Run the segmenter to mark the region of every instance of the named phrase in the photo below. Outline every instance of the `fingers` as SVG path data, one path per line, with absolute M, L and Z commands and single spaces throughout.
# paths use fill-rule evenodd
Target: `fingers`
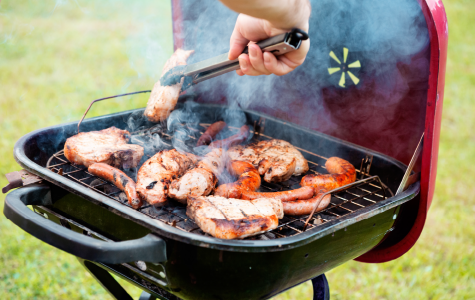
M 228 55 L 228 59 L 233 60 L 239 57 L 239 56 L 242 52 L 249 42 L 249 40 L 247 39 L 241 34 L 240 29 L 236 23 L 236 27 L 234 29 L 230 39 L 230 50 Z
M 271 74 L 264 64 L 264 58 L 263 53 L 259 46 L 253 43 L 248 45 L 250 62 L 254 70 L 261 75 L 263 74 L 267 75 Z
M 252 43 L 248 45 L 249 55 L 243 54 L 239 55 L 239 60 L 241 69 L 240 70 L 243 74 L 251 76 L 268 75 L 273 74 L 267 70 L 264 64 L 264 57 L 261 49 L 256 44 Z

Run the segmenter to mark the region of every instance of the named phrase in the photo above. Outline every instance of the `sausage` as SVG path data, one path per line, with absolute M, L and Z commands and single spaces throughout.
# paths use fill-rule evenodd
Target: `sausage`
M 327 191 L 321 190 L 317 192 L 316 196 L 310 199 L 304 200 L 288 201 L 282 202 L 284 211 L 284 214 L 289 215 L 297 216 L 302 215 L 306 215 L 311 214 L 315 206 L 319 201 L 318 207 L 314 212 L 318 212 L 324 209 L 329 205 L 331 198 L 331 194 L 325 195 L 320 202 L 321 195 Z
M 229 198 L 248 200 L 252 200 L 262 198 L 272 198 L 284 201 L 292 201 L 304 199 L 308 199 L 314 196 L 315 191 L 313 187 L 303 187 L 294 190 L 277 192 L 255 192 L 260 185 L 261 179 L 258 171 L 252 164 L 242 161 L 233 160 L 228 167 L 228 170 L 232 175 L 240 177 L 235 183 L 222 184 L 216 189 L 214 195 Z
M 197 146 L 199 146 L 208 145 L 216 136 L 221 130 L 225 128 L 227 124 L 223 121 L 219 121 L 210 125 L 206 130 L 201 136 L 197 142 Z
M 142 206 L 142 202 L 143 203 L 136 190 L 136 183 L 122 171 L 116 168 L 111 166 L 104 163 L 95 163 L 88 167 L 88 172 L 112 183 L 116 186 L 121 190 L 125 192 L 129 203 L 135 210 Z
M 232 146 L 240 144 L 248 138 L 250 133 L 249 128 L 247 125 L 243 125 L 240 129 L 238 133 L 227 138 L 222 140 L 218 140 L 213 142 L 209 144 L 209 147 L 216 148 L 228 148 Z
M 301 181 L 301 186 L 311 186 L 317 189 L 321 189 L 332 190 L 339 187 L 352 183 L 356 180 L 356 171 L 353 165 L 347 161 L 343 159 L 336 157 L 331 157 L 326 161 L 325 166 L 327 170 L 330 174 L 319 174 L 321 175 L 310 174 L 303 177 Z
M 272 198 L 280 200 L 283 202 L 291 201 L 295 201 L 304 199 L 308 199 L 314 196 L 315 191 L 313 187 L 303 187 L 293 190 L 284 191 L 278 192 L 264 192 L 242 191 L 240 199 L 247 200 L 252 200 L 262 198 Z
M 223 184 L 218 187 L 215 191 L 214 195 L 228 198 L 232 198 L 241 199 L 242 191 L 249 191 L 253 192 L 259 187 L 261 183 L 261 179 L 259 174 L 255 167 L 251 164 L 247 162 L 242 161 L 232 160 L 227 167 L 229 172 L 233 175 L 238 177 L 238 180 L 232 183 Z

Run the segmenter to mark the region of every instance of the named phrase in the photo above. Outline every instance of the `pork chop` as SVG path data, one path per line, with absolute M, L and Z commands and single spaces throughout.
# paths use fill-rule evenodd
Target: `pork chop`
M 196 164 L 197 158 L 193 154 L 187 153 L 181 153 L 174 149 L 170 150 L 164 150 L 156 154 L 149 159 L 142 165 L 137 174 L 137 180 L 136 189 L 142 199 L 155 206 L 162 206 L 167 200 L 168 192 L 168 188 L 172 181 L 180 177 L 188 170 Z
M 145 152 L 142 146 L 132 144 L 128 144 L 130 133 L 125 130 L 121 130 L 115 127 L 111 127 L 100 131 L 81 132 L 67 139 L 64 148 L 64 155 L 70 162 L 88 167 L 95 163 L 104 163 L 117 168 L 132 168 L 137 166 Z
M 281 200 L 269 199 L 257 199 L 251 201 L 247 200 L 231 199 L 215 196 L 188 198 L 187 215 L 192 218 L 203 231 L 217 238 L 228 239 L 243 238 L 265 232 L 277 228 L 278 224 L 278 219 L 283 217 L 283 206 Z
M 159 81 L 156 82 L 150 95 L 144 114 L 150 121 L 155 122 L 165 121 L 176 106 L 183 82 L 183 78 L 179 83 L 169 86 L 162 86 Z M 190 55 L 195 51 L 191 50 L 188 51 L 178 48 L 166 63 L 162 70 L 162 76 L 171 69 L 179 65 L 186 65 L 186 61 Z
M 233 160 L 239 160 L 248 162 L 254 165 L 258 170 L 260 175 L 264 175 L 264 180 L 267 182 L 281 182 L 287 180 L 293 175 L 301 175 L 309 170 L 308 163 L 301 153 L 292 145 L 288 142 L 276 139 L 261 141 L 255 144 L 251 144 L 246 146 L 241 145 L 232 147 L 228 150 L 229 157 Z

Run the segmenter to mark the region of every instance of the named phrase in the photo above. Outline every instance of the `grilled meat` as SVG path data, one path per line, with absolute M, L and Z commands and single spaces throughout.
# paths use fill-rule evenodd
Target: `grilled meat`
M 210 125 L 206 130 L 201 136 L 197 142 L 197 146 L 209 145 L 219 132 L 225 128 L 227 124 L 223 121 L 219 121 Z
M 243 142 L 249 137 L 250 133 L 249 127 L 247 125 L 243 125 L 240 129 L 238 133 L 227 138 L 222 140 L 217 140 L 209 144 L 210 149 L 211 148 L 228 148 L 232 146 L 237 145 Z
M 228 164 L 228 172 L 235 176 L 239 178 L 237 181 L 232 183 L 222 184 L 216 189 L 214 195 L 223 197 L 228 198 L 234 198 L 241 199 L 242 191 L 255 191 L 259 187 L 261 183 L 261 179 L 259 174 L 252 164 L 247 162 L 234 160 Z
M 262 141 L 252 145 L 242 146 L 241 145 L 232 147 L 228 150 L 229 157 L 234 160 L 246 161 L 254 165 L 258 170 L 260 175 L 264 175 L 264 180 L 267 182 L 281 182 L 289 179 L 291 175 L 299 175 L 309 171 L 308 162 L 298 150 L 289 143 L 283 140 L 273 139 L 274 140 Z
M 228 199 L 221 197 L 210 196 L 206 197 L 189 198 L 187 210 L 187 215 L 193 219 L 203 231 L 217 238 L 228 239 L 243 238 L 274 229 L 278 226 L 278 219 L 283 217 L 283 208 L 282 204 L 279 200 L 271 199 L 257 199 L 252 201 L 233 199 Z
M 302 186 L 311 186 L 318 189 L 322 188 L 327 190 L 331 190 L 339 187 L 345 185 L 352 183 L 356 180 L 356 171 L 353 165 L 347 161 L 343 159 L 336 157 L 331 157 L 326 161 L 325 166 L 327 170 L 330 174 L 322 174 L 318 175 L 312 174 L 307 175 L 302 178 L 301 183 Z
M 192 154 L 187 153 L 183 154 L 174 149 L 172 150 L 164 150 L 154 155 L 143 164 L 139 170 L 137 176 L 137 191 L 142 198 L 150 204 L 157 206 L 161 206 L 166 202 L 168 194 L 168 187 L 172 181 L 180 177 L 188 170 L 196 164 L 197 158 Z
M 157 81 L 153 88 L 145 110 L 144 114 L 150 121 L 155 122 L 165 121 L 175 107 L 183 84 L 183 78 L 179 83 L 169 86 L 161 86 L 160 81 Z M 179 65 L 186 65 L 186 61 L 190 55 L 195 51 L 191 50 L 187 51 L 179 48 L 175 52 L 166 63 L 162 70 L 162 76 L 171 69 Z
M 115 127 L 111 127 L 100 131 L 82 132 L 67 139 L 64 148 L 64 155 L 70 162 L 88 167 L 95 163 L 104 163 L 119 168 L 129 168 L 136 167 L 140 161 L 144 153 L 144 148 L 138 145 L 128 144 L 130 133 L 125 130 L 121 130 Z
M 92 174 L 108 181 L 112 183 L 116 186 L 121 190 L 125 192 L 129 203 L 133 208 L 137 209 L 142 206 L 142 201 L 139 196 L 136 190 L 136 183 L 122 171 L 111 166 L 103 163 L 95 163 L 88 167 L 88 172 Z
M 174 181 L 170 186 L 168 196 L 186 205 L 187 201 L 187 197 L 192 197 L 205 196 L 209 195 L 216 185 L 218 180 L 216 176 L 224 170 L 224 160 L 223 156 L 224 152 L 222 149 L 213 149 L 212 151 L 205 155 L 201 161 L 196 166 L 196 167 L 188 171 L 180 178 Z
M 326 190 L 320 190 L 314 197 L 306 200 L 282 201 L 285 215 L 296 215 L 294 216 L 303 215 L 307 215 L 311 213 L 316 205 L 319 207 L 314 212 L 318 212 L 324 209 L 329 205 L 331 198 L 331 194 L 325 195 L 322 199 L 322 194 L 326 192 Z
M 314 188 L 310 187 L 302 187 L 297 189 L 285 191 L 275 192 L 262 192 L 246 191 L 242 191 L 239 199 L 250 200 L 261 198 L 272 198 L 280 200 L 283 202 L 293 201 L 305 199 L 309 199 L 314 196 Z

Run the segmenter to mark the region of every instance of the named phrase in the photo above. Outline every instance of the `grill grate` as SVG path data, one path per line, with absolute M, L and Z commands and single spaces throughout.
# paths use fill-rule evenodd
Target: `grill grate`
M 312 216 L 306 230 L 312 229 L 321 224 L 341 217 L 378 202 L 386 198 L 386 192 L 393 193 L 375 176 L 371 179 L 368 173 L 372 157 L 366 157 L 362 162 L 357 178 L 366 180 L 362 182 L 357 181 L 346 189 L 332 193 L 330 205 L 324 210 Z M 90 188 L 99 193 L 130 207 L 125 194 L 115 186 L 108 182 L 89 173 L 86 167 L 72 164 L 66 159 L 62 150 L 52 156 L 47 163 L 47 168 L 52 171 Z M 143 214 L 185 231 L 203 235 L 207 235 L 186 214 L 186 207 L 174 201 L 170 201 L 159 209 L 147 204 L 137 210 Z M 285 216 L 279 222 L 279 226 L 273 230 L 247 239 L 258 239 L 265 240 L 292 236 L 303 232 L 305 223 L 308 215 L 303 216 Z M 268 183 L 263 181 L 258 191 L 265 192 L 281 191 L 299 188 L 302 175 L 300 176 L 293 176 L 287 181 L 279 183 Z M 324 165 L 327 158 L 300 148 L 295 147 L 301 151 L 309 162 L 310 172 L 318 173 L 327 173 Z M 162 145 L 171 148 L 173 136 L 163 131 L 158 127 L 133 132 L 132 135 L 153 134 L 158 134 L 162 140 Z M 210 124 L 201 123 L 195 128 L 186 127 L 198 136 L 202 134 Z M 272 139 L 272 137 L 256 132 L 253 140 L 265 140 Z M 196 144 L 196 137 L 189 135 L 189 145 Z M 230 127 L 229 130 L 234 134 L 240 128 Z

